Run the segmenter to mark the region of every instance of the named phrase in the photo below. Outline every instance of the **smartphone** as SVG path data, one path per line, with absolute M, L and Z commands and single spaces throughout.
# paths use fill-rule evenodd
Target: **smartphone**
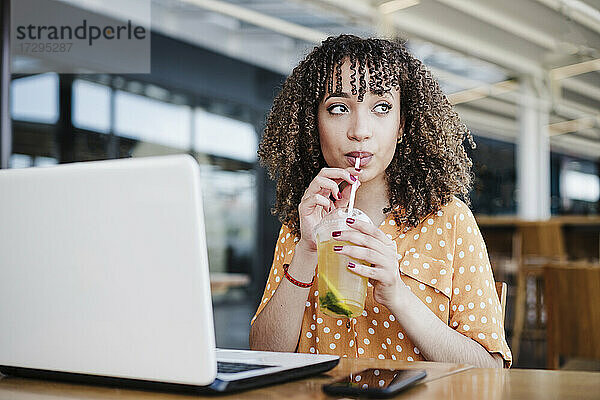
M 323 386 L 323 391 L 328 394 L 334 395 L 355 396 L 361 396 L 379 398 L 385 398 L 393 396 L 399 392 L 413 385 L 426 377 L 426 371 L 418 369 L 381 369 L 369 368 L 350 375 L 344 378 L 329 384 Z

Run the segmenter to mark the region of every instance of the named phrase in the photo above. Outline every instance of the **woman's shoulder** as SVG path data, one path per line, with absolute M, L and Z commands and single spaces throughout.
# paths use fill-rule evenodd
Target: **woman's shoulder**
M 438 210 L 437 215 L 444 217 L 447 219 L 457 219 L 463 220 L 468 217 L 469 218 L 474 218 L 473 214 L 467 204 L 457 197 L 453 196 L 450 201 L 445 204 L 441 206 L 440 210 Z
M 299 238 L 293 233 L 291 229 L 287 224 L 283 223 L 282 224 L 278 234 L 278 242 L 283 243 L 281 244 L 288 242 L 288 243 L 292 242 L 294 243 L 298 242 Z
M 431 227 L 438 231 L 460 226 L 475 226 L 477 225 L 473 214 L 465 202 L 458 198 L 453 196 L 448 202 L 444 204 L 437 210 L 433 212 L 423 219 L 419 226 Z

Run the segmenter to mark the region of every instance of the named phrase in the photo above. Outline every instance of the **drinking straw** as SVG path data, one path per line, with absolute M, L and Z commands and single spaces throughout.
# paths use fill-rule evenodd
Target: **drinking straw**
M 358 177 L 357 179 L 352 185 L 350 198 L 347 217 L 350 218 L 352 215 L 354 207 L 355 197 L 358 184 Z M 355 169 L 358 169 L 360 165 L 360 157 L 356 157 L 355 162 Z

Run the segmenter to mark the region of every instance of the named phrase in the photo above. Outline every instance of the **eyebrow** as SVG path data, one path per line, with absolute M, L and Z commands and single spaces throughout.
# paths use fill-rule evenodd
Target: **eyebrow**
M 344 98 L 350 98 L 351 96 L 346 92 L 334 92 L 327 96 L 323 101 L 324 102 L 325 102 L 331 98 L 337 97 Z M 371 93 L 381 97 L 388 96 L 392 97 L 390 98 L 395 98 L 394 94 L 389 90 L 385 90 L 387 91 L 370 91 Z
M 351 97 L 348 93 L 344 92 L 336 92 L 332 93 L 328 96 L 325 98 L 324 102 L 331 98 L 336 97 L 346 98 L 350 98 Z
M 387 90 L 383 91 L 372 91 L 370 92 L 378 96 L 383 97 L 387 95 L 393 98 L 395 98 L 394 93 L 390 90 Z

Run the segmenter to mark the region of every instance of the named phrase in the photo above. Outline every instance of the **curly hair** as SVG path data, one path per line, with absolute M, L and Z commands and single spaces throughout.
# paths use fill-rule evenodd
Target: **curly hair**
M 291 73 L 274 101 L 258 151 L 261 164 L 267 168 L 270 178 L 277 181 L 276 202 L 273 213 L 299 237 L 299 218 L 298 207 L 304 192 L 312 180 L 326 164 L 321 149 L 318 128 L 318 106 L 326 94 L 341 91 L 342 83 L 341 66 L 348 59 L 350 63 L 352 94 L 362 101 L 367 90 L 379 93 L 395 89 L 400 91 L 400 111 L 405 125 L 393 158 L 385 172 L 390 207 L 383 209 L 383 213 L 391 213 L 398 226 L 405 225 L 406 230 L 418 225 L 423 218 L 438 210 L 456 195 L 469 204 L 468 196 L 472 179 L 471 170 L 472 164 L 463 144 L 466 139 L 472 148 L 476 148 L 472 136 L 431 74 L 421 62 L 409 53 L 404 42 L 370 38 L 364 39 L 351 35 L 342 35 L 328 38 L 310 52 Z

